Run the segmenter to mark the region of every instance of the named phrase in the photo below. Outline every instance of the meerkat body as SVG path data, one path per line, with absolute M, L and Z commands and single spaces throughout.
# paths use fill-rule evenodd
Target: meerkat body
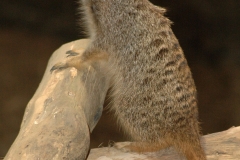
M 124 131 L 132 137 L 136 142 L 128 143 L 116 143 L 116 147 L 123 150 L 141 152 L 156 151 L 166 147 L 173 146 L 189 160 L 206 160 L 205 155 L 200 143 L 200 139 L 196 93 L 195 85 L 188 65 L 178 41 L 170 28 L 171 22 L 164 16 L 165 10 L 152 4 L 147 0 L 81 0 L 83 14 L 91 42 L 87 49 L 81 57 L 78 65 L 85 61 L 90 61 L 93 63 L 102 59 L 97 57 L 107 57 L 110 71 L 107 76 L 111 79 L 112 97 L 111 109 L 115 112 L 119 124 L 123 127 Z M 65 67 L 76 66 L 69 61 Z M 59 68 L 56 65 L 53 70 Z

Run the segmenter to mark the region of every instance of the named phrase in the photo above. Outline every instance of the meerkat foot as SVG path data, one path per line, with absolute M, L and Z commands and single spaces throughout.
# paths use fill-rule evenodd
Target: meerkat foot
M 168 144 L 164 142 L 160 143 L 155 143 L 139 142 L 119 142 L 114 144 L 114 147 L 124 152 L 139 152 L 137 153 L 152 152 L 159 151 L 159 150 L 169 147 L 169 145 Z
M 107 61 L 108 59 L 108 54 L 104 52 L 100 52 L 94 53 L 87 57 L 82 54 L 80 54 L 72 50 L 70 50 L 66 52 L 67 56 L 67 58 L 64 62 L 60 62 L 54 65 L 50 70 L 51 73 L 56 70 L 62 70 L 71 67 L 73 67 L 79 70 L 80 70 L 85 67 L 91 64 L 91 63 L 95 63 L 99 61 Z
M 118 142 L 114 144 L 114 146 L 115 148 L 120 150 L 124 152 L 131 152 L 132 151 L 130 146 L 132 146 L 130 145 L 134 142 Z
M 75 68 L 79 69 L 82 63 L 81 55 L 78 55 L 80 54 L 72 50 L 70 50 L 66 52 L 67 56 L 67 58 L 65 62 L 60 62 L 55 64 L 50 70 L 51 73 L 56 70 L 60 71 L 61 70 L 71 67 L 75 67 Z

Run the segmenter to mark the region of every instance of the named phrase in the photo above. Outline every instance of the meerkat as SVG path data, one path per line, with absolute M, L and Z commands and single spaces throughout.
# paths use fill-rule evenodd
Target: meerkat
M 52 71 L 72 67 L 79 69 L 86 64 L 92 65 L 104 60 L 108 66 L 107 76 L 111 82 L 111 95 L 112 99 L 111 108 L 114 111 L 118 121 L 126 133 L 131 136 L 134 142 L 116 143 L 115 147 L 124 151 L 141 152 L 148 152 L 157 151 L 172 146 L 186 157 L 187 160 L 207 160 L 200 142 L 200 132 L 198 118 L 198 112 L 196 94 L 196 89 L 192 75 L 182 50 L 176 37 L 171 29 L 171 21 L 164 16 L 165 9 L 154 5 L 147 0 L 80 0 L 82 13 L 84 18 L 87 33 L 91 41 L 89 45 L 82 55 L 77 57 L 75 53 L 70 53 L 71 58 L 65 63 L 59 63 L 53 66 Z

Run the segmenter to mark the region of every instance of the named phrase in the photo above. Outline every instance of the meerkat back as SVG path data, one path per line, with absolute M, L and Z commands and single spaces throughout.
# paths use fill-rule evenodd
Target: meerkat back
M 119 123 L 127 134 L 130 135 L 134 142 L 116 143 L 115 147 L 124 151 L 143 152 L 155 151 L 172 146 L 189 160 L 206 160 L 205 155 L 200 143 L 200 134 L 198 120 L 198 114 L 195 85 L 188 65 L 178 41 L 173 33 L 171 29 L 171 21 L 164 16 L 165 9 L 155 6 L 147 0 L 81 0 L 82 6 L 82 11 L 86 28 L 92 43 L 89 45 L 79 63 L 86 61 L 93 63 L 102 59 L 92 57 L 108 57 L 108 62 L 110 71 L 108 76 L 111 80 L 112 98 L 111 109 L 114 111 Z M 73 66 L 69 61 L 65 67 Z M 54 66 L 55 70 L 59 66 Z

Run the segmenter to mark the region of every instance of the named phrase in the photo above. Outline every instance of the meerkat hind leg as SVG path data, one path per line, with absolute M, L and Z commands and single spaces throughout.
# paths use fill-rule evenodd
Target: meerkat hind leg
M 169 147 L 171 146 L 174 147 L 179 154 L 186 157 L 187 160 L 206 160 L 204 152 L 200 144 L 200 142 L 194 141 L 178 141 L 178 139 L 167 142 L 167 141 L 156 143 L 136 142 L 119 142 L 114 144 L 114 147 L 124 152 L 136 152 L 140 153 L 149 152 L 156 152 Z
M 181 153 L 186 156 L 187 160 L 206 160 L 205 154 L 204 151 L 201 146 L 199 142 L 199 144 L 196 144 L 196 142 L 191 142 L 189 141 L 184 143 L 176 145 L 175 144 L 175 148 Z
M 193 130 L 190 131 L 194 134 L 189 134 L 181 133 L 173 139 L 172 138 L 171 144 L 178 152 L 185 156 L 187 160 L 206 160 L 206 157 L 203 148 L 202 148 L 200 140 L 199 135 Z

